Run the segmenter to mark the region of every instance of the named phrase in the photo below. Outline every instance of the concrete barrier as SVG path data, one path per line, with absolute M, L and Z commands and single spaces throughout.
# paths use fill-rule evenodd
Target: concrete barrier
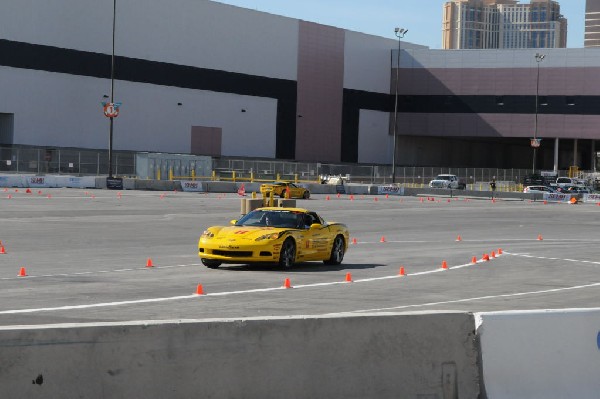
M 474 335 L 474 317 L 471 313 L 382 314 L 353 316 L 161 322 L 0 328 L 0 398 L 55 398 L 69 397 L 86 398 L 185 398 L 192 397 L 215 398 L 369 398 L 476 399 L 479 394 L 478 352 Z
M 562 398 L 597 399 L 600 395 L 600 313 L 600 309 L 581 309 L 579 310 L 558 310 L 485 313 L 477 315 L 478 325 L 477 333 L 480 340 L 485 390 L 489 399 L 504 398 L 522 398 L 535 399 Z

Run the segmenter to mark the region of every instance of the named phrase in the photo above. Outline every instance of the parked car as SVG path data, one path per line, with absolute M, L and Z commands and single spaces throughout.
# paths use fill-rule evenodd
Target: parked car
M 564 177 L 560 177 L 556 179 L 556 185 L 559 187 L 582 186 L 584 183 L 584 181 L 580 179 L 574 178 Z
M 564 193 L 577 194 L 588 194 L 592 193 L 592 190 L 587 187 L 583 186 L 568 186 L 566 187 L 562 187 L 562 191 L 560 191 Z
M 429 188 L 436 188 L 459 189 L 466 189 L 466 183 L 463 179 L 459 179 L 456 175 L 448 174 L 440 174 L 434 179 L 429 182 Z
M 546 186 L 540 185 L 537 185 L 533 186 L 528 186 L 524 188 L 523 192 L 526 193 L 552 193 L 556 192 L 553 188 Z
M 293 183 L 287 182 L 276 182 L 272 183 L 266 183 L 261 185 L 260 190 L 263 195 L 267 192 L 272 192 L 274 196 L 279 196 L 284 199 L 289 191 L 289 198 L 295 198 L 306 199 L 310 198 L 310 191 Z

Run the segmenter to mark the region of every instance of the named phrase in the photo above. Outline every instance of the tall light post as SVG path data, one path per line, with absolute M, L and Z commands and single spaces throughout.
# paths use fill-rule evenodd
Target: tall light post
M 398 39 L 397 66 L 396 70 L 395 93 L 394 119 L 393 132 L 393 142 L 392 165 L 392 183 L 396 183 L 396 160 L 397 138 L 397 129 L 398 107 L 398 96 L 399 76 L 400 62 L 401 40 L 409 30 L 401 28 L 395 27 L 395 34 Z
M 535 116 L 534 135 L 531 145 L 533 149 L 533 161 L 532 174 L 535 174 L 537 149 L 539 146 L 539 142 L 537 137 L 538 131 L 538 122 L 539 100 L 539 91 L 540 69 L 540 63 L 545 59 L 545 54 L 536 53 L 535 58 L 537 65 L 536 95 L 535 100 Z
M 113 0 L 113 13 L 112 36 L 112 44 L 111 67 L 111 85 L 110 102 L 114 105 L 114 80 L 115 58 L 115 39 L 116 17 L 116 0 Z M 108 174 L 109 180 L 113 178 L 112 158 L 113 136 L 113 130 L 114 118 L 112 115 L 110 118 L 109 137 L 108 160 Z

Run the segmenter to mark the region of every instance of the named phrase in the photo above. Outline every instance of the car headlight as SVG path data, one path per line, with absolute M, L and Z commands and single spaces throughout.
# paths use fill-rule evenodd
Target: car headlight
M 281 235 L 281 233 L 271 233 L 260 236 L 254 240 L 256 241 L 269 240 L 273 240 L 278 239 Z
M 213 238 L 215 235 L 211 231 L 207 230 L 206 230 L 202 233 L 201 237 L 204 238 Z

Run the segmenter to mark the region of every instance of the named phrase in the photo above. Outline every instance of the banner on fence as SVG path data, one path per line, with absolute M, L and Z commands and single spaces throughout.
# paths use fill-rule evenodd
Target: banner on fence
M 600 203 L 600 194 L 584 194 L 583 199 L 584 202 Z
M 553 193 L 544 193 L 542 198 L 546 201 L 555 202 L 569 202 L 571 198 L 571 194 Z
M 378 194 L 381 195 L 389 194 L 390 195 L 397 195 L 401 196 L 404 195 L 404 187 L 393 186 L 391 185 L 388 185 L 384 186 L 378 186 Z
M 181 183 L 182 190 L 188 192 L 201 192 L 205 191 L 203 188 L 202 182 L 194 181 L 183 181 L 183 180 L 179 183 Z
M 91 176 L 85 177 L 61 176 L 26 176 L 16 175 L 14 176 L 0 176 L 0 187 L 36 188 L 60 188 L 64 187 L 69 188 L 95 188 L 95 177 Z

